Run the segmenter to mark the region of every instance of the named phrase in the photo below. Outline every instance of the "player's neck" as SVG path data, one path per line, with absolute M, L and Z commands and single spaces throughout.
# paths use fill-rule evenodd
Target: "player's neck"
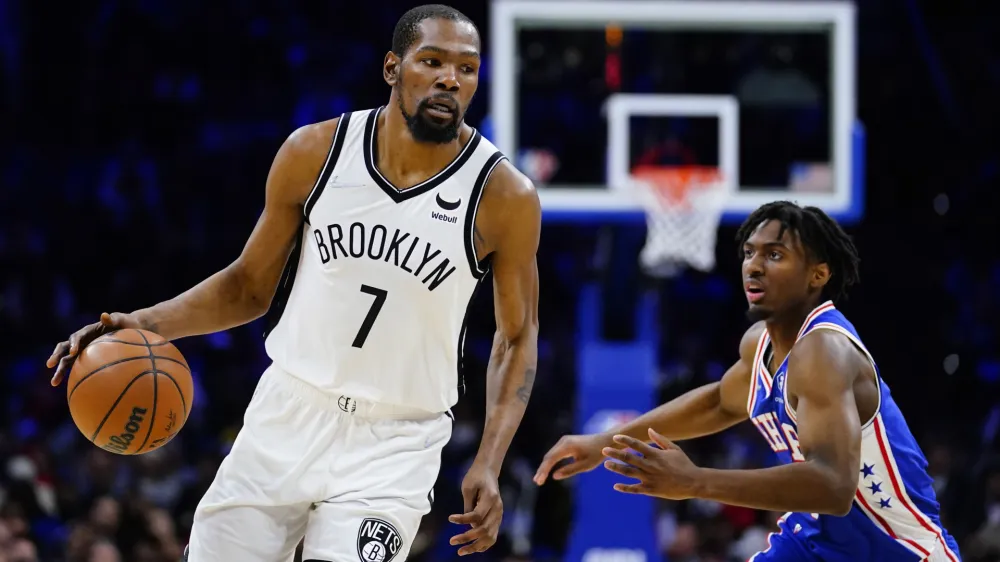
M 775 357 L 785 357 L 791 350 L 806 319 L 810 313 L 818 305 L 811 303 L 807 303 L 771 317 L 765 321 L 766 328 L 771 341 Z
M 439 144 L 416 141 L 410 132 L 404 118 L 391 100 L 389 106 L 381 114 L 377 123 L 378 162 L 376 164 L 380 171 L 391 178 L 401 178 L 426 175 L 425 179 L 433 176 L 454 160 L 467 140 L 461 132 L 456 139 L 447 143 Z

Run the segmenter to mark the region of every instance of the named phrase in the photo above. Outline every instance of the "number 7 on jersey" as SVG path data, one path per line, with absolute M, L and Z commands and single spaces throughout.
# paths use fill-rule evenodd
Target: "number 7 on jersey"
M 371 307 L 362 324 L 353 342 L 353 347 L 362 348 L 387 297 L 387 291 L 366 285 L 362 285 L 360 290 L 363 293 L 371 295 L 375 297 Z

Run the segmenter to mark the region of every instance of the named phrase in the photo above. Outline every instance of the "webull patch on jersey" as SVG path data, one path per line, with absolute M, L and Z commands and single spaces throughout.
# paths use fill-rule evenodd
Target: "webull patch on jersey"
M 457 223 L 458 217 L 456 216 L 450 216 L 445 214 L 432 211 L 430 216 L 434 219 L 449 223 Z
M 357 540 L 357 551 L 360 559 L 364 562 L 390 562 L 402 548 L 403 541 L 396 528 L 391 524 L 384 520 L 376 518 L 365 518 L 360 525 Z

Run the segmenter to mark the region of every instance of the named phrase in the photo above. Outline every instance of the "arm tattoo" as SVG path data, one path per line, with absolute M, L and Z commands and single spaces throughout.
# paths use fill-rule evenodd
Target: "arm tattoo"
M 516 392 L 517 396 L 524 404 L 528 403 L 531 393 L 536 372 L 536 368 L 529 367 L 525 373 L 525 380 L 521 387 L 518 388 Z

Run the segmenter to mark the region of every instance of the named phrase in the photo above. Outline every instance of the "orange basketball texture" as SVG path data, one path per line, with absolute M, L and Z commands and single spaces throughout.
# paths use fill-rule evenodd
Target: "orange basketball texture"
M 190 412 L 194 393 L 193 382 L 188 364 L 176 347 L 155 333 L 143 330 L 126 329 L 103 335 L 86 346 L 77 357 L 68 378 L 67 389 L 69 409 L 73 420 L 82 433 L 97 446 L 116 454 L 133 455 L 152 451 L 168 443 L 184 425 Z

